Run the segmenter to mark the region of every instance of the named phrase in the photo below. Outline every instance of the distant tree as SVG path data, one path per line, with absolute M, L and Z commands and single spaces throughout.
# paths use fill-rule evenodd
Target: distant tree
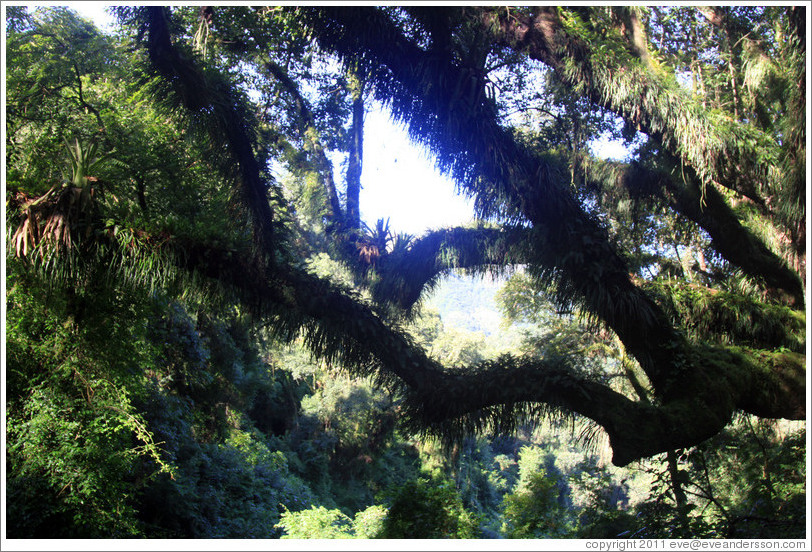
M 418 478 L 395 490 L 391 504 L 378 537 L 390 539 L 437 538 L 477 538 L 479 524 L 475 515 L 465 509 L 453 482 L 447 480 Z
M 534 473 L 523 487 L 505 497 L 503 501 L 503 512 L 504 520 L 502 529 L 508 538 L 559 538 L 570 535 L 572 531 L 564 509 L 559 507 L 557 502 L 558 492 L 554 480 L 546 476 L 543 471 Z

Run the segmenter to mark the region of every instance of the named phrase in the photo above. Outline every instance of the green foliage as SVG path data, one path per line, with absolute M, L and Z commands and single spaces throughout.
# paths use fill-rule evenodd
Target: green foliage
M 487 519 L 493 517 L 498 509 L 501 496 L 512 486 L 509 481 L 512 474 L 506 473 L 495 460 L 491 439 L 479 438 L 477 439 L 466 439 L 455 462 L 451 462 L 451 470 L 454 475 L 464 506 L 481 517 L 484 525 Z
M 783 306 L 767 303 L 729 291 L 720 291 L 689 284 L 681 284 L 671 281 L 661 281 L 649 286 L 661 298 L 669 313 L 694 339 L 740 345 L 763 349 L 784 348 L 799 352 L 805 348 L 805 317 L 803 313 Z
M 13 262 L 8 300 L 9 386 L 9 496 L 14 498 L 9 514 L 18 537 L 131 537 L 150 535 L 193 538 L 279 536 L 273 528 L 283 503 L 294 509 L 308 506 L 314 499 L 310 489 L 289 471 L 287 458 L 259 433 L 239 410 L 250 405 L 253 395 L 272 393 L 278 382 L 259 357 L 245 326 L 202 317 L 195 321 L 181 305 L 146 296 L 136 297 L 97 287 L 93 297 L 43 285 Z
M 501 512 L 503 520 L 501 530 L 507 538 L 559 538 L 570 536 L 574 528 L 574 520 L 567 508 L 566 489 L 552 473 L 547 473 L 546 463 L 543 457 L 544 452 L 541 448 L 524 446 L 520 451 L 518 463 L 520 476 L 514 491 L 503 498 Z
M 380 537 L 389 539 L 434 538 L 475 538 L 478 533 L 479 521 L 476 516 L 464 508 L 453 482 L 446 480 L 433 480 L 420 478 L 407 483 L 394 491 L 388 515 L 385 519 Z
M 292 539 L 336 539 L 355 538 L 366 539 L 375 538 L 380 532 L 388 511 L 382 506 L 374 505 L 364 510 L 357 512 L 353 520 L 339 510 L 328 510 L 322 506 L 296 512 L 287 511 L 282 514 L 278 527 L 282 528 L 285 533 L 281 538 Z
M 396 418 L 391 398 L 377 390 L 367 381 L 329 372 L 316 371 L 307 377 L 313 382 L 313 387 L 303 399 L 296 421 L 296 427 L 287 434 L 287 441 L 295 458 L 296 472 L 309 482 L 328 504 L 334 503 L 347 511 L 359 511 L 373 502 L 377 493 L 390 486 L 400 484 L 416 472 L 416 456 L 395 432 Z
M 98 167 L 100 163 L 104 162 L 104 157 L 98 156 L 98 142 L 92 141 L 87 144 L 81 144 L 77 138 L 71 143 L 66 140 L 65 143 L 68 155 L 68 162 L 70 170 L 68 181 L 74 186 L 81 188 L 87 186 L 90 177 Z
M 297 512 L 286 512 L 282 514 L 280 523 L 277 525 L 284 530 L 286 534 L 281 538 L 303 539 L 312 538 L 325 539 L 352 538 L 351 534 L 353 529 L 352 520 L 339 510 L 329 510 L 323 507 L 313 507 L 309 510 L 305 510 Z
M 380 505 L 375 505 L 356 513 L 353 524 L 356 538 L 368 539 L 377 538 L 382 532 L 388 512 L 386 508 Z
M 115 323 L 95 326 L 101 320 L 120 320 L 121 315 L 144 312 L 139 300 L 121 299 L 103 291 L 94 295 L 94 311 L 86 310 L 89 298 L 52 290 L 52 300 L 47 301 L 44 288 L 28 275 L 9 274 L 7 324 L 9 383 L 7 430 L 10 446 L 8 450 L 8 494 L 15 497 L 10 512 L 19 538 L 43 535 L 62 537 L 138 536 L 143 533 L 132 501 L 157 474 L 175 472 L 138 407 L 139 379 L 132 372 L 139 362 L 146 360 L 143 326 Z M 111 341 L 120 345 L 112 350 L 107 346 Z M 89 326 L 76 326 L 80 319 Z
M 543 473 L 537 472 L 521 485 L 518 490 L 503 499 L 503 513 L 504 519 L 502 530 L 508 538 L 560 538 L 571 534 L 572 528 L 563 509 L 558 506 L 558 489 L 554 480 L 548 477 Z
M 697 494 L 700 504 L 709 503 L 714 512 L 710 518 L 725 537 L 772 538 L 790 538 L 803 536 L 806 516 L 803 506 L 806 502 L 805 475 L 805 428 L 779 421 L 761 420 L 746 417 L 738 424 L 706 444 L 687 454 L 687 470 L 692 482 L 692 491 Z
M 8 436 L 14 443 L 9 450 L 9 514 L 15 522 L 12 533 L 17 537 L 135 537 L 143 535 L 132 503 L 134 493 L 145 486 L 137 481 L 145 475 L 152 478 L 158 472 L 172 469 L 159 457 L 159 451 L 139 416 L 121 391 L 111 387 L 108 382 L 89 380 L 73 390 L 74 400 L 46 388 L 35 389 L 19 414 L 15 412 L 8 426 Z M 90 400 L 81 396 L 83 392 L 93 395 Z M 48 499 L 43 503 L 39 502 L 40 497 Z
M 639 524 L 629 503 L 629 486 L 626 479 L 630 474 L 624 474 L 624 479 L 618 481 L 618 476 L 606 467 L 590 465 L 585 461 L 582 470 L 572 475 L 570 481 L 574 495 L 580 495 L 574 505 L 580 512 L 577 519 L 577 529 L 575 533 L 579 538 L 618 538 L 631 536 Z
M 187 441 L 178 460 L 179 467 L 174 480 L 163 480 L 149 488 L 143 495 L 139 504 L 145 522 L 153 533 L 176 538 L 274 538 L 280 536 L 274 527 L 281 514 L 280 504 L 298 508 L 311 504 L 312 496 L 306 485 L 288 472 L 286 460 L 281 453 L 271 453 L 261 441 L 255 437 L 246 443 L 202 444 Z
M 519 49 L 498 34 L 536 10 L 286 7 L 118 7 L 125 33 L 105 35 L 67 8 L 7 9 L 7 151 L 6 488 L 7 522 L 10 538 L 340 538 L 761 537 L 805 536 L 805 428 L 742 417 L 701 445 L 623 470 L 608 469 L 597 428 L 559 409 L 561 396 L 570 392 L 593 406 L 594 387 L 646 401 L 653 394 L 640 370 L 684 368 L 671 358 L 674 331 L 690 338 L 699 376 L 691 389 L 703 387 L 712 364 L 735 390 L 760 376 L 774 386 L 741 399 L 770 401 L 803 362 L 806 317 L 774 280 L 742 277 L 731 265 L 707 221 L 751 231 L 735 244 L 759 243 L 758 257 L 776 261 L 794 277 L 803 272 L 804 121 L 804 58 L 797 12 L 783 7 L 727 7 L 711 14 L 687 7 L 633 9 L 581 7 L 546 12 L 560 42 L 545 49 Z M 456 180 L 490 222 L 429 232 L 421 237 L 396 235 L 383 220 L 364 231 L 342 226 L 341 202 L 353 194 L 335 189 L 332 161 L 349 151 L 360 87 L 377 96 Z M 439 280 L 453 268 L 477 275 L 502 275 L 523 264 L 497 296 L 509 322 L 525 331 L 525 341 L 494 343 L 493 285 L 443 290 Z M 632 164 L 596 162 L 588 151 L 598 134 L 632 138 L 636 128 L 650 134 Z M 445 320 L 416 308 L 432 289 Z M 447 313 L 462 310 L 473 333 L 453 327 Z M 652 36 L 640 51 L 633 18 Z M 686 196 L 703 215 L 679 212 Z M 479 400 L 493 390 L 506 391 L 496 404 Z M 711 208 L 712 197 L 727 209 L 723 222 Z M 526 59 L 542 51 L 549 71 Z M 567 442 L 564 422 L 585 442 Z M 422 434 L 428 428 L 448 439 L 441 442 Z M 746 357 L 752 372 L 729 362 Z M 272 177 L 286 166 L 281 186 Z
M 484 335 L 461 331 L 452 329 L 446 331 L 442 334 L 433 342 L 431 350 L 432 355 L 440 359 L 446 364 L 452 366 L 469 366 L 474 365 L 484 360 L 482 355 L 485 345 Z

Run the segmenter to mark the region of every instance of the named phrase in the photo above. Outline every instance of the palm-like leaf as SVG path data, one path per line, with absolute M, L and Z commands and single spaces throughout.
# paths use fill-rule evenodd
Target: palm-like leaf
M 78 138 L 75 138 L 72 144 L 65 138 L 65 142 L 67 153 L 67 160 L 70 171 L 70 177 L 68 180 L 73 186 L 81 188 L 87 187 L 89 183 L 96 182 L 92 173 L 107 159 L 108 155 L 102 156 L 98 156 L 99 143 L 95 140 L 91 140 L 86 144 L 82 144 Z

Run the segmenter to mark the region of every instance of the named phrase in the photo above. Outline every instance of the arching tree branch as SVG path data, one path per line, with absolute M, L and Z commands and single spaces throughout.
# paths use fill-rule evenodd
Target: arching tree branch
M 684 339 L 669 323 L 659 307 L 630 281 L 628 266 L 611 244 L 605 230 L 591 217 L 586 214 L 572 195 L 559 168 L 531 154 L 497 123 L 495 109 L 486 97 L 461 96 L 459 91 L 476 89 L 473 73 L 423 51 L 405 38 L 397 27 L 377 10 L 364 8 L 327 9 L 303 12 L 311 22 L 323 47 L 350 58 L 360 51 L 387 70 L 375 83 L 382 100 L 389 101 L 395 114 L 407 122 L 414 138 L 423 142 L 437 154 L 438 162 L 475 194 L 480 203 L 500 202 L 508 205 L 514 217 L 518 214 L 533 225 L 532 264 L 541 276 L 554 283 L 561 302 L 576 301 L 615 331 L 631 354 L 637 358 L 653 385 L 662 392 L 678 392 L 677 381 L 696 368 L 683 360 Z
M 528 229 L 520 227 L 491 227 L 482 226 L 470 228 L 459 227 L 432 231 L 419 238 L 412 240 L 405 248 L 397 249 L 379 258 L 371 285 L 372 296 L 379 304 L 390 304 L 408 313 L 427 289 L 431 289 L 441 276 L 454 269 L 467 269 L 481 271 L 523 263 L 528 260 L 521 246 L 531 235 Z
M 461 370 L 447 370 L 413 344 L 412 340 L 349 292 L 290 265 L 261 263 L 250 255 L 187 243 L 173 254 L 180 265 L 231 288 L 284 339 L 300 335 L 316 356 L 341 362 L 356 373 L 370 376 L 406 396 L 405 408 L 416 422 L 440 432 L 507 420 L 499 413 L 522 414 L 522 404 L 548 404 L 583 414 L 607 429 L 618 465 L 655 453 L 696 444 L 720 431 L 738 408 L 764 416 L 802 418 L 805 414 L 803 355 L 790 353 L 778 354 L 693 345 L 676 330 L 656 302 L 631 281 L 624 260 L 613 248 L 600 224 L 585 214 L 558 178 L 556 168 L 527 152 L 498 124 L 488 99 L 478 96 L 474 73 L 428 55 L 412 43 L 378 9 L 323 9 L 305 11 L 323 46 L 348 58 L 365 51 L 370 61 L 389 72 L 377 76 L 376 89 L 392 100 L 395 113 L 412 124 L 412 133 L 439 151 L 441 163 L 471 190 L 485 197 L 489 189 L 508 205 L 510 214 L 531 221 L 531 266 L 556 284 L 562 299 L 575 299 L 615 330 L 629 352 L 636 356 L 655 388 L 655 404 L 638 403 L 579 373 L 576 359 L 550 356 L 533 359 L 506 358 Z M 162 12 L 150 9 L 147 48 L 160 75 L 184 99 L 183 106 L 205 118 L 232 115 L 236 120 L 224 127 L 230 155 L 240 164 L 241 198 L 249 212 L 264 253 L 273 254 L 275 244 L 263 231 L 271 216 L 258 165 L 249 158 L 250 145 L 243 114 L 191 96 L 203 79 L 195 66 L 173 50 Z M 424 241 L 427 259 L 442 248 L 429 240 Z M 476 187 L 481 180 L 487 183 L 486 189 Z
M 233 253 L 184 242 L 176 257 L 185 269 L 195 271 L 232 290 L 259 315 L 269 319 L 269 327 L 286 340 L 300 335 L 316 356 L 343 364 L 356 373 L 370 376 L 405 395 L 404 411 L 413 427 L 453 438 L 478 429 L 510 430 L 540 412 L 537 405 L 548 405 L 586 416 L 605 428 L 610 437 L 615 465 L 625 465 L 637 459 L 696 444 L 722 430 L 736 409 L 767 417 L 805 419 L 805 361 L 803 355 L 789 352 L 780 354 L 698 345 L 690 348 L 690 361 L 703 363 L 702 375 L 686 383 L 684 396 L 664 402 L 633 401 L 600 382 L 580 375 L 577 356 L 546 355 L 539 358 L 504 357 L 465 368 L 445 369 L 416 346 L 406 334 L 394 328 L 345 289 L 290 267 L 264 279 L 249 259 Z

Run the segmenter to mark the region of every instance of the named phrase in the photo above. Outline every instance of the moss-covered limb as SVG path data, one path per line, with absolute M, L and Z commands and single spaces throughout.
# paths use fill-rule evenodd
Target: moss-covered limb
M 443 373 L 429 389 L 409 389 L 403 407 L 413 427 L 450 439 L 478 431 L 510 432 L 521 424 L 547 415 L 551 408 L 577 413 L 593 420 L 607 431 L 613 451 L 613 463 L 622 466 L 635 460 L 671 450 L 693 446 L 716 434 L 728 423 L 736 410 L 758 410 L 762 416 L 801 419 L 805 416 L 803 378 L 798 379 L 796 363 L 790 371 L 795 375 L 775 380 L 767 393 L 760 389 L 771 370 L 751 364 L 740 352 L 702 347 L 696 354 L 706 366 L 708 375 L 693 381 L 682 396 L 667 402 L 633 401 L 603 384 L 580 376 L 572 366 L 578 359 L 545 358 L 541 359 L 505 357 L 463 370 Z
M 398 248 L 378 258 L 371 280 L 370 288 L 373 297 L 378 304 L 390 305 L 409 313 L 418 302 L 425 291 L 431 289 L 443 275 L 454 269 L 465 269 L 477 271 L 494 270 L 504 270 L 506 266 L 526 262 L 526 256 L 522 246 L 530 235 L 529 229 L 518 227 L 480 226 L 473 227 L 457 227 L 431 231 L 409 243 L 407 247 Z
M 680 184 L 674 179 L 667 179 L 667 192 L 672 205 L 677 210 L 695 222 L 709 233 L 712 239 L 712 246 L 733 264 L 739 267 L 747 274 L 762 282 L 767 290 L 779 298 L 798 308 L 803 308 L 805 297 L 803 281 L 786 263 L 783 259 L 770 250 L 763 242 L 742 224 L 725 199 L 712 184 L 701 188 L 694 179 Z
M 351 61 L 361 51 L 367 62 L 382 69 L 375 72 L 374 87 L 381 100 L 389 103 L 395 116 L 408 123 L 411 136 L 433 150 L 440 165 L 476 198 L 482 212 L 532 222 L 532 239 L 528 241 L 530 270 L 555 289 L 559 303 L 577 303 L 587 312 L 606 323 L 617 333 L 629 353 L 638 360 L 656 389 L 665 392 L 674 383 L 672 365 L 682 357 L 686 343 L 654 301 L 632 283 L 627 263 L 610 242 L 608 234 L 595 218 L 585 213 L 571 191 L 563 169 L 531 153 L 500 125 L 493 105 L 486 95 L 477 93 L 478 81 L 475 72 L 420 49 L 382 11 L 372 8 L 327 8 L 301 11 L 302 18 L 311 25 L 322 47 Z M 686 378 L 692 369 L 682 362 Z
M 767 187 L 768 168 L 780 155 L 778 144 L 772 138 L 752 127 L 732 121 L 720 113 L 709 112 L 678 86 L 677 82 L 640 63 L 626 51 L 625 41 L 610 37 L 603 38 L 599 48 L 577 33 L 578 20 L 564 21 L 555 7 L 540 7 L 530 13 L 483 8 L 479 14 L 483 23 L 497 42 L 523 52 L 553 68 L 565 82 L 600 105 L 618 114 L 634 127 L 640 128 L 678 158 L 696 170 L 704 182 L 717 182 L 738 192 L 757 202 L 765 202 L 759 190 Z M 609 54 L 600 53 L 608 48 Z
M 263 277 L 250 257 L 186 242 L 176 257 L 184 269 L 193 272 L 232 292 L 281 338 L 291 340 L 300 336 L 313 354 L 332 363 L 338 363 L 356 374 L 373 377 L 381 384 L 404 395 L 404 420 L 413 428 L 454 439 L 477 430 L 494 429 L 509 431 L 523 422 L 544 415 L 552 409 L 562 409 L 588 417 L 606 429 L 614 452 L 614 463 L 621 465 L 668 450 L 695 445 L 721 430 L 737 407 L 737 394 L 757 397 L 746 404 L 758 408 L 761 415 L 801 415 L 799 411 L 788 412 L 775 407 L 786 403 L 783 396 L 772 394 L 762 396 L 750 389 L 749 364 L 735 365 L 735 357 L 722 355 L 719 361 L 702 353 L 692 360 L 712 363 L 709 370 L 716 376 L 694 379 L 682 388 L 681 396 L 658 406 L 633 401 L 604 384 L 579 375 L 576 357 L 550 356 L 540 359 L 505 357 L 475 366 L 448 370 L 426 355 L 406 334 L 392 327 L 351 293 L 329 282 L 291 268 Z M 797 395 L 798 390 L 788 387 L 781 391 Z
M 804 354 L 785 350 L 763 350 L 744 347 L 701 344 L 694 345 L 691 355 L 692 362 L 702 365 L 705 376 L 692 382 L 685 390 L 688 396 L 695 396 L 711 402 L 715 400 L 729 401 L 733 408 L 765 418 L 806 419 L 806 360 Z
M 428 432 L 450 442 L 475 432 L 509 433 L 526 423 L 537 421 L 555 411 L 580 414 L 593 420 L 606 429 L 613 439 L 633 438 L 634 431 L 629 431 L 627 419 L 654 421 L 654 409 L 633 401 L 603 384 L 578 374 L 576 358 L 553 357 L 537 358 L 504 356 L 480 365 L 444 372 L 431 388 L 409 389 L 402 405 L 407 422 L 413 430 Z M 616 456 L 614 460 L 626 463 L 631 460 Z
M 278 244 L 274 229 L 274 218 L 269 199 L 269 193 L 272 183 L 264 174 L 253 149 L 253 131 L 248 108 L 233 86 L 219 73 L 205 70 L 194 61 L 191 52 L 182 52 L 173 42 L 170 30 L 171 22 L 167 9 L 162 7 L 134 8 L 135 22 L 139 25 L 152 70 L 161 78 L 155 82 L 154 95 L 171 108 L 181 107 L 192 122 L 201 126 L 212 143 L 225 149 L 227 160 L 223 163 L 224 169 L 233 171 L 236 177 L 241 198 L 251 216 L 254 241 L 257 252 L 265 262 L 273 264 Z
M 800 420 L 806 418 L 806 356 L 801 353 L 786 351 L 769 351 L 742 348 L 740 352 L 750 366 L 751 383 L 742 394 L 736 406 L 743 411 L 767 418 L 780 418 Z
M 701 186 L 690 168 L 685 168 L 679 172 L 677 177 L 650 169 L 640 164 L 635 163 L 617 167 L 611 171 L 592 171 L 593 176 L 602 173 L 604 178 L 615 181 L 626 188 L 633 197 L 648 196 L 664 199 L 671 208 L 693 221 L 708 232 L 712 240 L 712 247 L 728 261 L 742 269 L 745 273 L 761 282 L 779 298 L 784 298 L 793 306 L 802 307 L 804 303 L 804 288 L 802 280 L 786 263 L 782 258 L 768 248 L 762 241 L 743 225 L 723 196 L 713 185 Z
M 620 32 L 625 36 L 629 43 L 629 48 L 633 54 L 639 58 L 644 65 L 649 65 L 653 62 L 648 47 L 648 42 L 645 27 L 639 16 L 640 7 L 622 6 L 612 6 L 611 8 L 614 19 L 618 22 Z
M 697 284 L 669 280 L 643 284 L 659 301 L 676 325 L 681 326 L 693 340 L 766 349 L 787 349 L 799 353 L 806 349 L 806 318 L 804 312 L 784 306 L 764 302 L 735 293 L 711 289 Z
M 522 413 L 547 412 L 553 406 L 589 417 L 608 431 L 615 455 L 614 462 L 620 465 L 670 449 L 691 446 L 715 434 L 724 427 L 732 413 L 731 401 L 720 402 L 714 395 L 711 409 L 701 398 L 691 396 L 680 400 L 691 404 L 683 408 L 660 409 L 634 402 L 604 385 L 581 378 L 567 364 L 559 364 L 557 360 L 523 362 L 515 359 L 505 359 L 466 370 L 446 371 L 413 345 L 407 337 L 391 329 L 367 308 L 343 294 L 338 294 L 323 282 L 306 283 L 298 275 L 288 288 L 293 291 L 292 300 L 274 322 L 275 329 L 286 328 L 290 335 L 302 335 L 309 348 L 319 356 L 346 363 L 349 369 L 375 378 L 394 389 L 401 389 L 406 397 L 404 414 L 411 427 L 452 438 L 491 426 L 507 431 L 522 421 Z
M 412 426 L 452 438 L 484 428 L 508 431 L 525 421 L 559 408 L 588 417 L 606 429 L 614 451 L 614 462 L 620 465 L 668 450 L 695 445 L 719 431 L 737 408 L 762 416 L 801 419 L 805 416 L 805 358 L 793 352 L 775 352 L 697 345 L 690 350 L 688 362 L 702 367 L 701 374 L 681 381 L 680 393 L 666 402 L 634 402 L 601 382 L 579 373 L 577 355 L 549 354 L 540 358 L 517 358 L 508 356 L 465 368 L 445 369 L 416 345 L 408 335 L 387 322 L 349 290 L 292 267 L 261 268 L 248 249 L 237 251 L 165 236 L 153 237 L 138 231 L 139 242 L 128 247 L 116 242 L 122 235 L 104 234 L 98 244 L 101 251 L 118 252 L 122 258 L 110 260 L 104 265 L 119 271 L 151 254 L 187 274 L 187 281 L 237 300 L 285 341 L 301 337 L 314 355 L 360 375 L 368 376 L 405 397 L 404 412 Z
M 247 256 L 184 243 L 181 259 L 185 269 L 201 273 L 231 290 L 259 316 L 266 316 L 275 332 L 287 340 L 300 335 L 314 354 L 331 362 L 341 362 L 351 371 L 376 378 L 379 382 L 406 395 L 405 410 L 413 427 L 452 437 L 483 428 L 509 430 L 529 417 L 543 415 L 551 408 L 562 408 L 588 417 L 607 429 L 618 465 L 672 449 L 692 446 L 720 431 L 737 409 L 765 417 L 797 419 L 805 418 L 805 357 L 799 354 L 697 344 L 691 347 L 686 361 L 702 369 L 691 378 L 678 378 L 681 391 L 665 401 L 634 402 L 603 384 L 578 374 L 576 357 L 556 355 L 540 359 L 505 357 L 470 367 L 447 370 L 426 355 L 407 335 L 392 327 L 349 291 L 293 268 L 263 279 Z
M 579 376 L 572 363 L 578 360 L 556 358 L 536 359 L 505 357 L 462 371 L 449 373 L 433 388 L 423 392 L 410 389 L 405 406 L 417 426 L 441 435 L 454 437 L 481 430 L 511 431 L 519 424 L 546 414 L 550 407 L 561 408 L 590 418 L 606 430 L 613 450 L 613 463 L 622 466 L 635 460 L 668 451 L 693 446 L 718 433 L 738 410 L 770 418 L 805 419 L 805 360 L 803 355 L 789 352 L 781 353 L 699 345 L 691 352 L 692 360 L 703 365 L 704 375 L 689 382 L 681 397 L 665 402 L 633 401 L 602 384 Z

